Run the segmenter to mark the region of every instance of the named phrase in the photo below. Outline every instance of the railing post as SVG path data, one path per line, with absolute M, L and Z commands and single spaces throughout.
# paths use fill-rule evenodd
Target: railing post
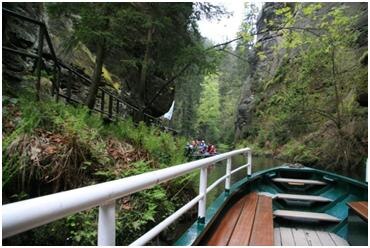
M 231 178 L 231 174 L 232 160 L 230 156 L 229 158 L 227 158 L 226 170 L 226 174 L 227 176 L 225 182 L 225 194 L 228 195 L 230 191 Z
M 36 85 L 36 100 L 39 101 L 40 99 L 41 81 L 41 75 L 42 57 L 43 46 L 44 34 L 44 30 L 43 26 L 40 26 L 39 29 L 39 35 L 38 52 L 37 51 L 38 58 L 36 68 L 36 74 L 37 78 Z
M 98 246 L 114 246 L 115 244 L 115 201 L 113 201 L 99 207 L 99 211 L 98 230 Z
M 252 154 L 250 149 L 248 152 L 247 150 L 247 165 L 248 163 L 247 171 L 247 175 L 250 176 L 251 176 L 252 172 Z
M 72 71 L 69 71 L 69 73 L 67 83 L 67 102 L 71 102 L 71 98 L 72 96 L 71 92 L 72 80 Z
M 206 166 L 201 168 L 200 173 L 199 192 L 199 194 L 202 194 L 203 196 L 200 200 L 198 204 L 198 223 L 204 224 L 205 222 L 206 204 L 207 178 L 207 168 Z
M 104 114 L 104 109 L 105 97 L 105 93 L 102 89 L 101 91 L 101 115 L 103 118 Z
M 116 109 L 116 118 L 118 121 L 119 115 L 119 110 L 120 102 L 117 98 Z
M 60 73 L 61 75 L 60 67 L 57 67 L 56 80 L 56 99 L 57 103 L 59 100 L 59 96 L 60 82 L 60 75 L 61 77 Z
M 108 108 L 109 114 L 109 118 L 112 119 L 113 113 L 113 98 L 111 94 L 109 94 L 109 104 Z

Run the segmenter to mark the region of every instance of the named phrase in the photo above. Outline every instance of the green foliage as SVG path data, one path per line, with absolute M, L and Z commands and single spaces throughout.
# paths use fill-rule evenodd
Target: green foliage
M 41 131 L 50 135 L 61 134 L 62 143 L 67 142 L 66 137 L 74 137 L 78 142 L 74 143 L 77 149 L 83 149 L 85 158 L 75 166 L 84 173 L 84 177 L 79 176 L 76 182 L 78 186 L 82 186 L 126 177 L 185 162 L 183 151 L 186 140 L 180 137 L 175 137 L 154 127 L 149 127 L 142 123 L 137 126 L 129 119 L 108 124 L 104 124 L 98 115 L 92 114 L 84 107 L 73 107 L 51 101 L 36 102 L 25 95 L 18 98 L 3 98 L 4 104 L 16 104 L 21 114 L 20 120 L 12 131 L 3 136 L 3 194 L 6 202 L 21 200 L 34 197 L 38 194 L 50 194 L 55 186 L 54 182 L 47 183 L 41 180 L 51 174 L 44 168 L 56 169 L 64 175 L 69 168 L 65 167 L 58 168 L 52 164 L 43 165 L 43 172 L 34 166 L 27 149 L 22 148 L 15 152 L 9 152 L 14 140 L 24 140 L 25 147 L 32 147 L 31 138 L 37 140 Z M 189 181 L 190 175 L 133 195 L 128 199 L 117 200 L 117 239 L 120 244 L 127 245 L 174 211 L 179 206 L 189 199 L 178 193 L 186 191 L 189 196 L 193 196 L 192 185 Z M 96 245 L 97 225 L 97 209 L 92 209 L 75 215 L 10 239 L 6 240 L 6 244 L 34 244 L 31 242 L 41 241 L 37 244 L 62 245 L 66 244 L 77 245 Z M 119 161 L 114 159 L 107 150 L 116 148 L 110 144 L 112 137 L 119 142 L 132 144 L 134 152 L 139 159 L 127 163 L 126 167 L 119 167 Z M 62 154 L 55 154 L 46 161 L 57 161 L 68 156 L 68 150 Z M 30 184 L 30 188 L 21 182 L 24 171 L 28 172 L 25 182 Z M 50 228 L 54 230 L 52 235 L 45 235 Z M 71 183 L 66 176 L 65 181 Z M 39 186 L 40 192 L 36 193 Z M 72 164 L 67 161 L 67 165 Z
M 153 127 L 149 128 L 142 122 L 136 127 L 135 126 L 131 119 L 128 119 L 111 124 L 109 127 L 101 131 L 104 136 L 111 136 L 113 135 L 118 138 L 129 141 L 131 143 L 141 147 L 148 151 L 153 157 L 162 167 L 166 167 L 184 162 L 185 160 L 182 150 L 186 143 L 185 139 L 180 137 L 175 139 L 170 133 L 161 132 L 158 128 Z
M 220 120 L 220 103 L 219 94 L 218 77 L 215 75 L 210 75 L 205 77 L 205 79 L 202 85 L 202 91 L 199 105 L 197 111 L 197 119 L 196 126 L 198 130 L 198 136 L 202 139 L 215 143 L 218 139 L 220 134 L 219 126 Z
M 357 166 L 352 163 L 368 155 L 363 150 L 364 141 L 354 139 L 353 123 L 361 123 L 367 119 L 367 110 L 358 106 L 357 97 L 363 92 L 367 92 L 367 86 L 363 86 L 367 79 L 367 64 L 361 64 L 359 57 L 363 54 L 364 49 L 358 47 L 359 30 L 355 29 L 358 16 L 347 10 L 346 5 L 337 5 L 331 6 L 320 3 L 297 3 L 293 6 L 285 5 L 274 12 L 280 17 L 279 21 L 274 21 L 267 24 L 269 30 L 279 30 L 282 40 L 279 45 L 274 47 L 272 58 L 279 58 L 279 64 L 273 74 L 260 73 L 260 82 L 254 93 L 256 101 L 256 114 L 250 127 L 251 133 L 248 141 L 255 144 L 257 149 L 263 149 L 290 161 L 312 164 L 324 163 L 328 166 L 341 166 L 348 169 Z M 257 57 L 264 52 L 257 48 Z M 366 136 L 366 129 L 363 129 L 363 136 Z M 308 24 L 302 27 L 302 23 Z
M 98 209 L 97 208 L 89 210 L 83 212 L 72 215 L 65 219 L 67 229 L 69 232 L 69 236 L 68 238 L 71 245 L 97 245 L 97 233 L 98 227 L 97 223 L 98 213 Z
M 310 147 L 305 145 L 298 141 L 293 140 L 293 141 L 288 142 L 284 147 L 281 154 L 280 153 L 279 158 L 291 163 L 295 162 L 308 164 L 308 165 L 317 163 L 319 159 L 319 157 L 315 155 L 315 150 Z

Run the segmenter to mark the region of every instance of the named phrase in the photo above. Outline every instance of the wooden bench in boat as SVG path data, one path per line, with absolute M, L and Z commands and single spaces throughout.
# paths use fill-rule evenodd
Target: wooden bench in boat
M 278 217 L 294 219 L 298 220 L 313 221 L 319 221 L 336 222 L 340 222 L 341 220 L 334 216 L 324 213 L 309 212 L 303 211 L 282 210 L 281 210 L 275 210 L 273 214 Z
M 348 221 L 348 230 L 347 239 L 350 244 L 356 246 L 364 246 L 368 245 L 368 201 L 359 201 L 357 202 L 351 202 L 347 203 L 349 207 L 347 223 Z
M 273 220 L 272 211 L 272 198 L 262 195 L 257 195 L 257 193 L 250 193 L 237 201 L 228 211 L 224 216 L 218 225 L 210 235 L 208 239 L 205 243 L 205 245 L 220 246 L 230 246 L 261 245 L 270 246 L 274 244 Z
M 291 185 L 326 185 L 326 182 L 315 180 L 300 179 L 286 178 L 273 178 L 272 181 L 282 183 L 287 183 Z
M 298 201 L 305 201 L 322 202 L 330 202 L 334 201 L 330 199 L 325 197 L 312 195 L 306 195 L 288 194 L 279 193 L 274 196 L 279 199 Z
M 360 201 L 358 202 L 351 202 L 346 204 L 349 206 L 350 210 L 351 209 L 360 217 L 367 222 L 368 222 L 368 202 L 364 201 Z

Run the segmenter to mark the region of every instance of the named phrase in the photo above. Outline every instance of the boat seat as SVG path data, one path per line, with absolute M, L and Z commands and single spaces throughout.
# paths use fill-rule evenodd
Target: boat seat
M 324 213 L 309 212 L 303 211 L 280 210 L 279 210 L 275 210 L 273 214 L 277 217 L 287 218 L 296 220 L 311 221 L 319 221 L 336 222 L 340 222 L 341 220 L 334 216 Z
M 352 209 L 354 213 L 355 213 L 360 217 L 367 222 L 368 222 L 368 202 L 364 201 L 360 201 L 358 202 L 353 202 L 347 203 L 347 204 L 351 210 Z
M 273 178 L 272 181 L 277 182 L 283 183 L 287 183 L 291 185 L 326 185 L 327 183 L 322 181 L 314 180 L 301 179 L 285 178 Z
M 264 195 L 259 195 L 256 193 L 250 193 L 239 200 L 229 209 L 222 219 L 209 236 L 206 242 L 200 242 L 200 245 L 221 246 L 235 246 L 258 245 L 272 246 L 274 242 L 272 207 L 272 199 Z
M 312 230 L 300 228 L 276 227 L 278 228 L 274 228 L 274 238 L 275 242 L 274 243 L 275 246 L 349 246 L 348 242 L 334 233 L 327 232 L 316 230 Z
M 356 202 L 350 202 L 346 204 L 349 206 L 348 213 L 348 219 L 347 217 L 348 228 L 347 239 L 350 244 L 354 246 L 368 246 L 368 201 L 358 201 Z
M 282 199 L 287 200 L 300 201 L 304 201 L 321 202 L 330 202 L 334 201 L 330 199 L 325 197 L 312 195 L 305 195 L 289 194 L 277 193 L 274 198 Z

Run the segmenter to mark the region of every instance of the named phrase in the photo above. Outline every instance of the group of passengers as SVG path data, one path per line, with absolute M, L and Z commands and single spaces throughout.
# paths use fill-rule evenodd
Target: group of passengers
M 215 145 L 211 144 L 206 144 L 204 140 L 200 140 L 196 139 L 190 142 L 187 143 L 185 151 L 185 155 L 188 156 L 194 155 L 197 156 L 209 156 L 217 154 L 216 148 Z

